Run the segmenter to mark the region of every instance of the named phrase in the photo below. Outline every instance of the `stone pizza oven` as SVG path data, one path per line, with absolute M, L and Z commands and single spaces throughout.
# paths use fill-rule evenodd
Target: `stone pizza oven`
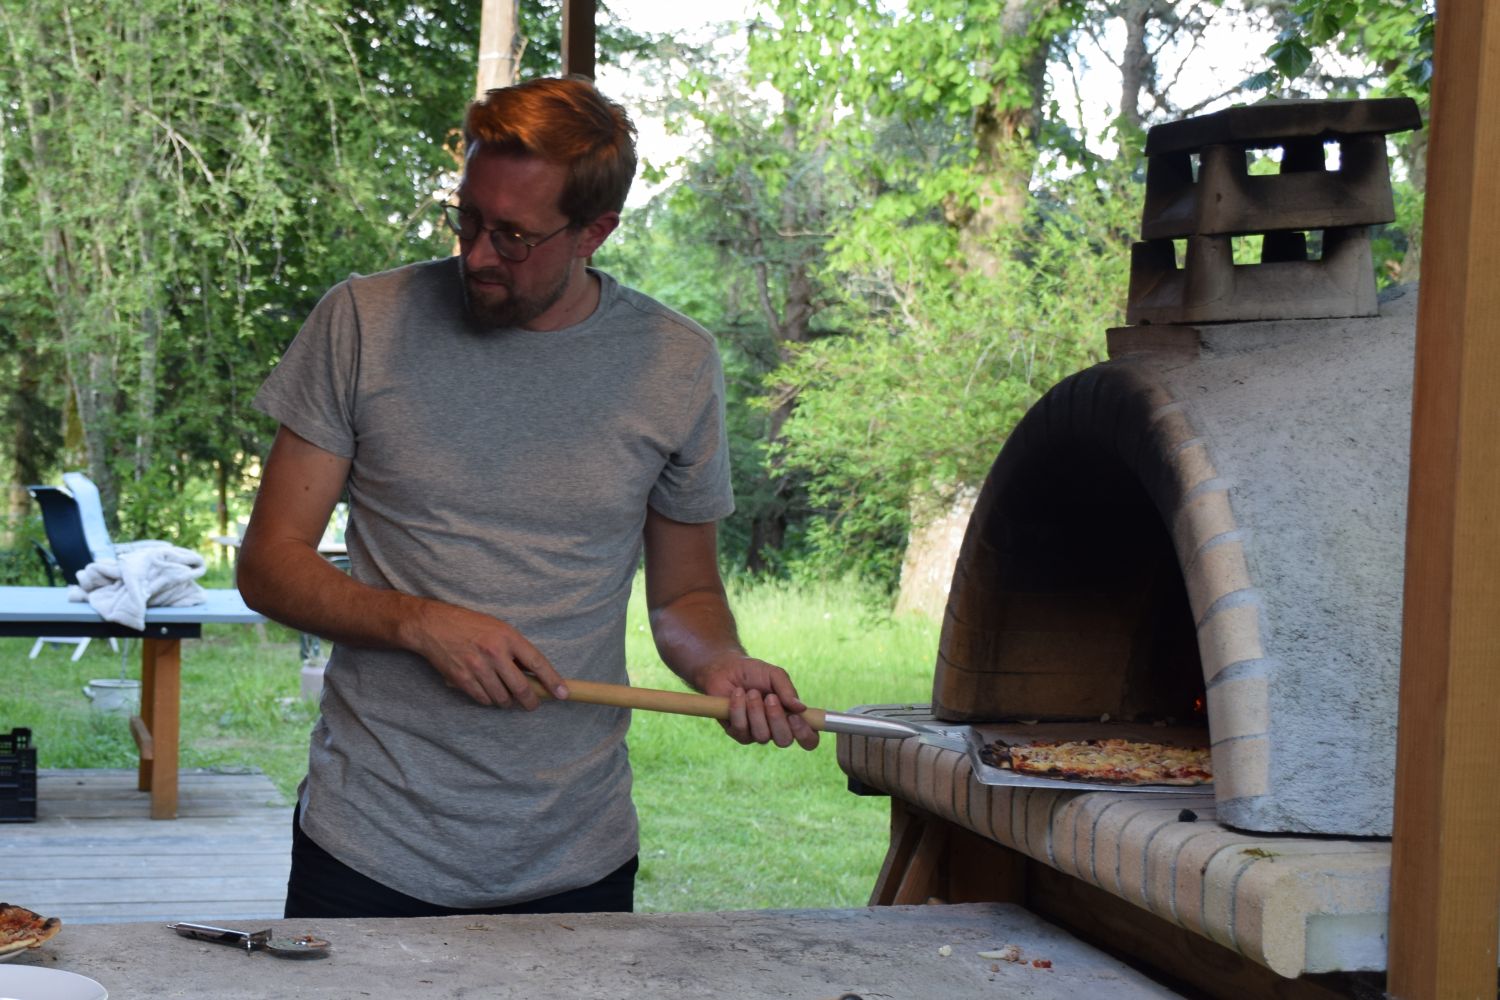
M 1043 719 L 1188 720 L 1204 712 L 1213 752 L 1219 817 L 1232 826 L 1256 831 L 1387 836 L 1391 833 L 1415 293 L 1388 299 L 1381 316 L 1364 319 L 1270 322 L 1181 330 L 1182 351 L 1131 351 L 1131 338 L 1118 336 L 1113 359 L 1058 384 L 1020 423 L 991 471 L 976 507 L 950 592 L 934 685 L 935 716 L 955 720 Z
M 929 717 L 943 723 L 1090 723 L 1104 736 L 1117 724 L 1195 726 L 1212 749 L 1215 785 L 1191 801 L 1146 794 L 987 787 L 977 782 L 972 762 L 940 747 L 841 737 L 840 758 L 854 785 L 894 796 L 892 845 L 873 902 L 915 901 L 922 891 L 952 902 L 999 890 L 954 859 L 976 851 L 971 834 L 1029 858 L 1037 885 L 1067 874 L 1285 975 L 1383 967 L 1394 765 L 1417 290 L 1401 287 L 1376 297 L 1368 226 L 1394 219 L 1384 135 L 1421 125 L 1410 100 L 1263 103 L 1156 128 L 1150 133 L 1143 241 L 1134 247 L 1127 327 L 1109 331 L 1109 359 L 1060 382 L 1025 415 L 1006 442 L 982 487 L 953 576 L 937 656 Z M 1257 177 L 1246 169 L 1250 150 L 1279 148 L 1280 173 Z

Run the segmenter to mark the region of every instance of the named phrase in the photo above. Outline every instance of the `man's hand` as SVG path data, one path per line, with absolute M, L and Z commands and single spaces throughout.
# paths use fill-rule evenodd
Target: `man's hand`
M 321 449 L 283 426 L 278 433 L 262 477 L 262 483 L 239 556 L 237 582 L 246 603 L 276 621 L 352 646 L 408 650 L 426 659 L 449 684 L 483 705 L 538 707 L 539 699 L 524 673 L 530 671 L 557 698 L 567 698 L 565 683 L 545 657 L 510 624 L 484 614 L 386 589 L 370 587 L 335 569 L 315 549 L 349 474 L 350 461 Z
M 730 698 L 730 718 L 721 725 L 729 735 L 742 744 L 771 742 L 782 748 L 789 747 L 794 741 L 809 751 L 818 745 L 819 735 L 800 714 L 808 707 L 802 703 L 790 678 L 784 669 L 745 655 L 738 655 L 725 658 L 710 665 L 697 676 L 704 693 Z
M 730 717 L 723 725 L 730 736 L 742 743 L 773 743 L 788 748 L 794 741 L 809 750 L 817 746 L 819 736 L 799 713 L 806 711 L 785 669 L 748 656 L 739 642 L 717 563 L 716 524 L 676 522 L 648 507 L 644 535 L 647 600 L 653 634 L 662 659 L 675 673 L 701 692 L 730 698 Z
M 559 700 L 567 698 L 566 684 L 548 660 L 512 625 L 488 615 L 437 602 L 424 601 L 416 622 L 418 634 L 412 645 L 439 672 L 449 686 L 458 689 L 482 705 L 506 707 L 516 703 L 527 710 L 534 710 L 541 702 L 526 676 L 533 675 Z

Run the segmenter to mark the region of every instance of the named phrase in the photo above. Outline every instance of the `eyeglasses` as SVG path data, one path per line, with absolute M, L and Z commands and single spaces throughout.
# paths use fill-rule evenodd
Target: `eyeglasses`
M 462 240 L 467 242 L 477 239 L 482 232 L 488 232 L 495 251 L 500 257 L 515 263 L 523 262 L 528 259 L 532 250 L 564 231 L 572 227 L 571 222 L 550 233 L 535 240 L 528 240 L 521 234 L 509 229 L 485 227 L 480 219 L 475 214 L 462 210 L 458 205 L 444 204 L 443 209 L 444 219 L 448 227 Z

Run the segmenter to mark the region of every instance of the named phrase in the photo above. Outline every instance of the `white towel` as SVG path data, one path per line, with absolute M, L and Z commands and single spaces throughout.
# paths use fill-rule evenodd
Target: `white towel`
M 105 619 L 138 630 L 144 629 L 146 607 L 175 607 L 203 604 L 207 596 L 196 580 L 205 573 L 205 559 L 194 551 L 164 543 L 123 547 L 117 558 L 92 562 L 79 572 L 77 585 L 69 587 L 69 600 L 86 601 Z

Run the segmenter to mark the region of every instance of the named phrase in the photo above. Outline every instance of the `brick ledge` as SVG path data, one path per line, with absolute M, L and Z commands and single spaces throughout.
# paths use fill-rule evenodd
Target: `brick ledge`
M 838 761 L 848 776 L 1135 904 L 1179 926 L 1202 935 L 1286 977 L 1333 971 L 1383 971 L 1389 891 L 1390 844 L 1386 841 L 1259 835 L 1237 832 L 1216 821 L 1213 793 L 1196 796 L 1103 792 L 1073 792 L 983 785 L 974 775 L 967 754 L 917 742 L 838 735 Z M 1198 817 L 1189 823 L 1178 819 L 1185 808 Z

